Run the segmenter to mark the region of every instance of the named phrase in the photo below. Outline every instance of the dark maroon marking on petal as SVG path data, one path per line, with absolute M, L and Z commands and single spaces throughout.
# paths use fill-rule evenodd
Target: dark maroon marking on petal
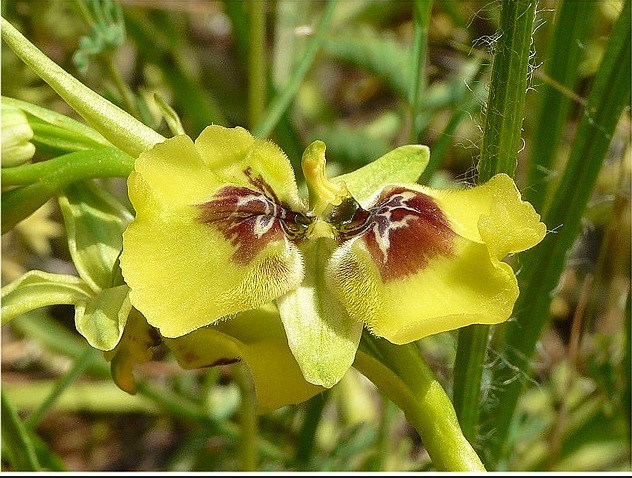
M 299 219 L 305 216 L 291 210 L 286 204 L 282 203 L 268 183 L 260 176 L 254 177 L 250 168 L 244 171 L 254 189 L 246 187 L 233 185 L 224 187 L 214 194 L 212 199 L 198 206 L 202 211 L 198 219 L 205 224 L 213 224 L 236 249 L 231 259 L 241 265 L 247 264 L 254 259 L 269 242 L 282 240 L 286 237 L 293 240 L 298 240 L 302 239 L 301 232 L 305 229 Z
M 222 358 L 217 360 L 208 366 L 212 367 L 231 364 L 236 363 L 241 361 L 241 357 L 238 357 L 234 358 Z
M 431 197 L 422 193 L 401 187 L 394 187 L 383 191 L 377 201 L 370 209 L 369 228 L 361 235 L 376 265 L 377 263 L 383 282 L 400 278 L 415 273 L 426 266 L 431 259 L 437 256 L 451 256 L 453 252 L 453 239 L 455 235 L 444 215 Z

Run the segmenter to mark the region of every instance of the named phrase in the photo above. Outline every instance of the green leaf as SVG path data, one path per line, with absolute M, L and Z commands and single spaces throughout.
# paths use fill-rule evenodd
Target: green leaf
M 90 287 L 95 291 L 111 287 L 117 275 L 115 269 L 118 257 L 122 248 L 122 233 L 132 219 L 132 215 L 119 203 L 104 191 L 91 183 L 86 182 L 70 185 L 59 197 L 59 203 L 64 219 L 70 253 L 79 274 Z
M 90 89 L 56 64 L 30 42 L 6 20 L 2 18 L 1 34 L 3 39 L 23 62 L 29 66 L 61 96 L 70 106 L 107 139 L 113 144 L 134 157 L 166 139 L 150 128 L 141 123 L 128 113 L 119 108 Z
M 60 304 L 71 304 L 75 305 L 89 300 L 92 295 L 91 289 L 80 279 L 74 276 L 49 273 L 37 270 L 33 270 L 26 273 L 21 277 L 2 288 L 2 303 L 1 312 L 3 325 L 14 318 L 33 310 L 43 307 Z
M 77 305 L 75 311 L 75 325 L 77 329 L 93 347 L 103 351 L 113 350 L 119 342 L 123 333 L 128 316 L 131 310 L 131 304 L 129 300 L 129 287 L 122 285 L 116 287 L 103 290 L 88 301 Z
M 34 444 L 19 417 L 17 412 L 5 395 L 4 389 L 1 392 L 2 437 L 3 451 L 6 451 L 9 461 L 15 471 L 42 471 L 36 455 Z
M 528 176 L 526 182 L 530 186 L 525 191 L 525 197 L 539 210 L 545 205 L 550 189 L 551 176 L 558 145 L 564 129 L 571 104 L 571 99 L 552 84 L 546 83 L 540 87 L 539 113 L 536 129 L 533 134 L 533 142 L 530 157 Z M 564 0 L 560 3 L 556 16 L 556 22 L 549 54 L 545 64 L 548 77 L 559 85 L 573 91 L 581 70 L 577 66 L 585 53 L 588 34 L 594 23 L 594 12 L 597 2 Z
M 333 178 L 332 181 L 344 181 L 354 198 L 361 203 L 370 198 L 385 185 L 391 183 L 414 183 L 423 172 L 430 159 L 430 151 L 427 146 L 419 145 L 405 145 L 399 147 L 370 163 L 350 173 Z

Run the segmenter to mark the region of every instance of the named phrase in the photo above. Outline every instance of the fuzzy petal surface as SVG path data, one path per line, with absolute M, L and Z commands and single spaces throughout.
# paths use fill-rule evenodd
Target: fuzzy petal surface
M 499 260 L 509 253 L 532 247 L 542 239 L 547 230 L 529 203 L 522 202 L 513 182 L 508 176 L 499 175 L 483 186 L 463 191 L 439 191 L 416 185 L 391 185 L 384 189 L 370 208 L 369 226 L 361 235 L 342 244 L 333 254 L 326 269 L 327 280 L 353 319 L 365 323 L 373 333 L 397 344 L 407 343 L 437 333 L 477 323 L 493 324 L 508 320 L 519 293 L 517 282 L 511 266 Z
M 330 388 L 340 380 L 353 363 L 362 333 L 362 323 L 351 319 L 347 311 L 335 296 L 324 272 L 329 255 L 333 249 L 328 238 L 319 238 L 302 249 L 306 265 L 306 274 L 301 285 L 278 299 L 277 303 L 290 348 L 300 367 L 304 377 L 308 382 Z
M 242 129 L 221 128 L 223 141 L 215 150 L 208 145 L 208 127 L 195 144 L 187 136 L 178 136 L 159 144 L 139 157 L 128 181 L 129 197 L 136 211 L 136 217 L 124 234 L 123 249 L 120 262 L 124 277 L 131 289 L 130 298 L 132 303 L 163 336 L 177 337 L 222 318 L 247 310 L 254 309 L 298 286 L 303 278 L 302 261 L 297 247 L 286 238 L 281 221 L 286 201 L 299 202 L 295 184 L 277 192 L 272 186 L 282 175 L 293 175 L 288 159 L 265 142 L 254 139 Z M 256 165 L 247 162 L 254 157 L 258 158 Z M 227 174 L 235 181 L 229 183 Z M 225 166 L 238 162 L 239 166 Z

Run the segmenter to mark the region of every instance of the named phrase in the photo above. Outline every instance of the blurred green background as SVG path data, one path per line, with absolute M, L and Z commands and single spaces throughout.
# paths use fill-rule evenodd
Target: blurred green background
M 325 142 L 331 175 L 352 170 L 403 144 L 418 142 L 431 147 L 431 163 L 422 180 L 440 188 L 474 182 L 500 10 L 498 2 L 433 1 L 417 114 L 412 115 L 409 87 L 414 30 L 412 1 L 338 1 L 319 49 L 312 52 L 310 43 L 329 4 L 318 1 L 205 1 L 133 0 L 117 2 L 2 1 L 2 14 L 31 41 L 66 70 L 167 137 L 171 134 L 153 97 L 157 94 L 174 108 L 191 138 L 211 123 L 243 126 L 273 139 L 287 153 L 300 178 L 299 160 L 306 145 L 319 138 Z M 72 307 L 58 306 L 20 317 L 2 328 L 2 387 L 33 433 L 40 462 L 48 469 L 75 471 L 220 471 L 239 470 L 239 394 L 233 365 L 194 371 L 182 371 L 164 350 L 157 350 L 154 361 L 138 366 L 139 394 L 131 396 L 119 390 L 110 379 L 107 362 L 75 332 Z M 560 282 L 554 292 L 546 328 L 540 336 L 528 384 L 520 398 L 507 443 L 509 451 L 497 466 L 502 471 L 630 471 L 630 463 L 630 140 L 629 107 L 619 121 Z M 353 369 L 337 387 L 298 406 L 287 407 L 259 417 L 259 470 L 370 471 L 413 471 L 434 469 L 415 431 L 406 422 L 401 412 Z M 572 90 L 559 85 L 549 75 L 553 27 L 562 1 L 541 0 L 537 6 L 533 52 L 516 180 L 522 191 L 530 189 L 525 173 L 537 134 L 547 134 L 539 114 L 544 88 L 553 88 L 568 100 L 568 111 L 550 170 L 542 172 L 553 185 L 560 177 L 592 83 L 623 1 L 594 1 L 575 69 L 577 81 Z M 31 269 L 73 274 L 58 206 L 52 201 L 2 237 L 2 285 Z M 76 117 L 74 112 L 2 43 L 2 95 L 21 99 Z M 457 336 L 455 332 L 425 338 L 418 345 L 447 391 L 451 391 Z M 271 131 L 260 126 L 307 57 L 315 55 L 290 104 Z M 504 363 L 505 355 L 492 341 L 485 368 L 489 371 Z M 499 386 L 484 373 L 483 403 L 493 403 Z M 54 403 L 42 407 L 52 390 L 71 371 L 76 371 Z M 125 181 L 112 179 L 101 183 L 125 202 Z M 260 42 L 253 42 L 254 21 L 262 22 Z M 34 159 L 45 160 L 52 154 L 41 146 Z

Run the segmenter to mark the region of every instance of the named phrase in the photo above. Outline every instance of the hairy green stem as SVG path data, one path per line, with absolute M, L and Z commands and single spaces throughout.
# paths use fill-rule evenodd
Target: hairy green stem
M 403 410 L 408 421 L 417 431 L 437 470 L 444 471 L 485 471 L 483 464 L 474 450 L 462 433 L 452 403 L 414 344 L 396 345 L 365 333 L 356 356 L 354 366 L 377 386 L 379 390 Z
M 523 122 L 535 8 L 535 0 L 504 0 L 502 4 L 499 41 L 495 46 L 496 50 L 492 67 L 490 90 L 485 120 L 480 159 L 478 166 L 478 182 L 482 184 L 501 171 L 513 177 L 516 166 L 516 157 L 521 145 L 521 131 Z M 478 427 L 481 393 L 481 382 L 486 357 L 490 327 L 485 325 L 473 325 L 459 330 L 453 391 L 454 404 L 465 435 L 472 443 L 476 442 Z
M 524 112 L 526 91 L 528 84 L 529 61 L 531 53 L 531 46 L 536 0 L 503 0 L 499 30 L 499 39 L 495 46 L 495 51 L 492 68 L 490 90 L 486 111 L 480 158 L 478 165 L 479 183 L 484 183 L 500 171 L 513 177 L 516 166 L 516 156 L 521 146 L 521 135 Z
M 522 378 L 530 372 L 530 361 L 541 333 L 549 317 L 549 309 L 554 290 L 564 269 L 566 254 L 576 239 L 583 213 L 594 187 L 622 111 L 629 106 L 631 73 L 630 64 L 631 47 L 630 30 L 630 0 L 626 1 L 608 42 L 600 67 L 598 70 L 573 143 L 567 165 L 560 183 L 555 192 L 551 206 L 544 214 L 544 221 L 550 229 L 555 228 L 557 233 L 548 235 L 538 247 L 521 254 L 522 271 L 521 276 L 523 286 L 515 308 L 516 320 L 503 325 L 506 338 L 502 353 L 509 367 L 498 367 L 493 370 L 492 383 L 504 385 L 495 391 L 496 399 L 484 412 L 481 422 L 483 434 L 490 437 L 487 445 L 490 455 L 487 460 L 493 464 L 507 451 L 507 439 L 514 411 L 524 384 Z

